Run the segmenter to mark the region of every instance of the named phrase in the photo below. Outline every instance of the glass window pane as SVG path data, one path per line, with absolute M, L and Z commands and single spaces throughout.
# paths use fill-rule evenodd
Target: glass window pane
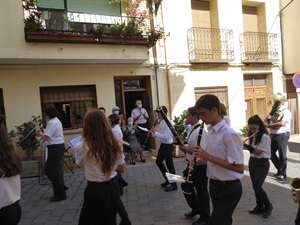
M 252 86 L 252 81 L 250 80 L 244 80 L 244 87 L 248 87 Z
M 264 79 L 256 79 L 258 78 L 254 79 L 254 85 L 257 86 L 265 86 L 266 84 L 266 80 Z

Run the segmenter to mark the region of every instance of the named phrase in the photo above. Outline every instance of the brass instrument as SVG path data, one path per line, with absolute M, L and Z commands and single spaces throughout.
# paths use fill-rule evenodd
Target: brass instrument
M 184 194 L 190 195 L 192 194 L 192 190 L 193 186 L 192 187 L 193 182 L 192 178 L 192 174 L 191 174 L 194 168 L 194 166 L 196 162 L 196 156 L 195 158 L 192 154 L 192 157 L 189 163 L 189 168 L 187 176 L 186 175 L 185 181 L 186 181 L 184 185 L 182 185 L 182 189 Z M 199 133 L 198 131 L 197 145 L 200 146 L 200 144 L 203 132 L 204 126 L 204 122 L 202 122 L 200 126 Z
M 279 109 L 287 100 L 284 96 L 279 93 L 277 93 L 274 97 L 275 101 L 270 112 L 266 118 L 265 121 L 269 124 L 281 121 L 284 115 L 282 111 L 279 110 Z
M 160 112 L 163 118 L 173 135 L 177 142 L 180 146 L 183 146 L 184 144 L 180 137 L 171 123 L 167 117 L 167 116 L 163 110 L 162 107 L 158 107 L 156 110 L 156 112 Z
M 294 178 L 290 180 L 289 184 L 292 190 L 292 195 L 294 202 L 299 204 L 300 207 L 300 178 Z

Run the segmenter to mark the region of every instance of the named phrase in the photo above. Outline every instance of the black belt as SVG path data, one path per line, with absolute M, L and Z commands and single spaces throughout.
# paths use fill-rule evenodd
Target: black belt
M 232 184 L 240 182 L 240 180 L 239 179 L 231 180 L 224 181 L 212 179 L 210 179 L 210 182 L 213 184 L 219 185 L 222 184 L 220 185 Z
M 285 133 L 276 134 L 272 133 L 272 136 L 277 137 L 275 136 L 279 136 L 290 132 L 283 132 Z

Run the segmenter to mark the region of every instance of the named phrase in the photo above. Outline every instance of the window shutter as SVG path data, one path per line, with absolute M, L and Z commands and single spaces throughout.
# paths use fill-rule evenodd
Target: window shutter
M 121 8 L 119 3 L 115 3 L 111 4 L 108 3 L 108 0 L 84 0 L 86 1 L 80 0 L 67 0 L 67 11 L 70 12 L 77 12 L 89 14 L 105 15 L 120 16 L 121 14 Z
M 64 0 L 37 0 L 37 7 L 39 8 L 56 9 L 60 9 L 64 10 L 65 6 L 64 8 Z

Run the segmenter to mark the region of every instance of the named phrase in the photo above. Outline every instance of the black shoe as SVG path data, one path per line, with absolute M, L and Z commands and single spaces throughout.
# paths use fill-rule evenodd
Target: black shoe
M 163 182 L 165 183 L 161 183 L 161 187 L 166 187 L 170 184 L 169 183 L 168 181 Z
M 147 161 L 145 159 L 141 159 L 141 162 L 144 163 Z
M 257 206 L 254 208 L 249 210 L 248 212 L 251 214 L 262 214 L 266 211 L 265 210 L 263 207 Z
M 265 212 L 263 214 L 263 218 L 267 218 L 271 215 L 273 208 L 274 207 L 270 204 L 269 206 L 265 207 Z
M 285 179 L 286 176 L 282 175 L 280 175 L 276 178 L 278 182 L 283 183 Z
M 205 221 L 198 219 L 198 220 L 192 223 L 192 225 L 205 225 L 209 222 Z
M 54 202 L 66 200 L 66 197 L 54 197 L 50 199 L 50 202 Z
M 177 187 L 177 183 L 176 185 L 172 184 L 168 185 L 164 190 L 166 192 L 174 191 L 178 189 Z
M 64 186 L 64 190 L 67 191 L 69 188 L 70 187 Z
M 184 214 L 186 216 L 184 217 L 191 218 L 197 215 L 198 213 L 194 210 L 192 208 L 192 210 Z

